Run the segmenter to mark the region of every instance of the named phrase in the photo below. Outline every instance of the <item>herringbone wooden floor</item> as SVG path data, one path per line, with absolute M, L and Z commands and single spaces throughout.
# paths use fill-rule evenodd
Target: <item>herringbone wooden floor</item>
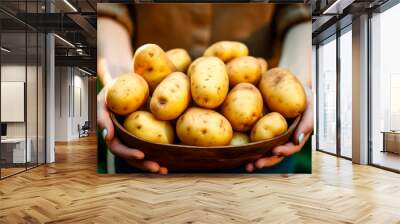
M 353 165 L 348 161 L 317 152 L 313 153 L 313 175 L 295 175 L 287 177 L 276 175 L 177 175 L 170 176 L 138 175 L 96 175 L 96 139 L 92 137 L 80 141 L 57 145 L 57 163 L 40 167 L 7 179 L 0 181 L 0 223 L 154 223 L 311 223 L 370 223 L 375 224 L 400 223 L 400 175 L 367 166 Z

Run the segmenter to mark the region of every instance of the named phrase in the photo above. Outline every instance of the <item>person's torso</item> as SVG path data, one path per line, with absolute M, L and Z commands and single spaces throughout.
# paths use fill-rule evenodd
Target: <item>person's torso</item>
M 183 48 L 188 50 L 192 57 L 196 57 L 201 56 L 205 49 L 213 43 L 222 40 L 232 40 L 241 41 L 248 45 L 251 55 L 258 56 L 262 56 L 266 58 L 271 57 L 273 53 L 274 41 L 272 22 L 275 10 L 275 6 L 270 4 L 195 4 L 177 4 L 173 6 L 169 4 L 142 4 L 135 7 L 135 38 L 134 42 L 135 48 L 145 43 L 156 43 L 166 50 L 174 48 Z

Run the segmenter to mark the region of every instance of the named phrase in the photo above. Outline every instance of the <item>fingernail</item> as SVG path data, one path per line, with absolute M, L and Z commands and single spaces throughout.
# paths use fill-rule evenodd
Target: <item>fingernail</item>
M 298 142 L 300 145 L 303 140 L 304 138 L 304 133 L 301 133 L 298 138 Z
M 106 139 L 107 133 L 108 135 L 108 131 L 105 127 L 102 131 L 102 135 L 103 139 Z

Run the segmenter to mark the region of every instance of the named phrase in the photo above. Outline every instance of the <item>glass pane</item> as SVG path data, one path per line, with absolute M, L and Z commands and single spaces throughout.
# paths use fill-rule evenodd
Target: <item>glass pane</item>
M 351 30 L 341 35 L 340 40 L 340 66 L 341 70 L 340 85 L 340 109 L 341 131 L 341 145 L 340 149 L 343 156 L 351 158 L 352 156 L 352 34 Z
M 336 39 L 334 38 L 333 40 L 323 45 L 318 48 L 318 105 L 318 129 L 318 149 L 325 151 L 332 153 L 336 153 Z
M 2 177 L 8 176 L 21 171 L 25 170 L 26 162 L 31 162 L 31 153 L 29 143 L 27 148 L 26 135 L 25 104 L 26 76 L 26 32 L 3 32 L 1 35 L 1 44 L 2 48 L 7 50 L 1 50 L 1 118 L 2 128 L 1 151 L 1 169 Z
M 37 50 L 38 42 L 38 37 L 36 32 L 28 32 L 27 35 L 27 54 L 28 52 L 27 59 L 28 59 L 27 66 L 27 80 L 26 84 L 27 92 L 27 97 L 26 101 L 27 105 L 26 109 L 27 111 L 27 141 L 29 145 L 28 150 L 30 147 L 30 160 L 27 164 L 28 168 L 33 167 L 37 165 L 38 155 L 38 145 L 37 143 L 38 121 L 37 117 L 38 113 L 37 108 L 38 91 L 37 85 L 38 77 L 37 79 L 38 69 L 37 65 L 38 61 L 38 48 Z
M 42 164 L 45 163 L 45 106 L 45 56 L 46 58 L 45 49 L 45 35 L 39 32 L 38 39 L 38 61 L 39 59 L 38 68 L 38 75 L 37 79 L 38 83 L 38 136 L 38 164 Z
M 372 163 L 394 169 L 400 170 L 400 102 L 398 97 L 400 94 L 400 64 L 398 58 L 398 52 L 400 52 L 400 46 L 398 42 L 400 38 L 400 32 L 393 27 L 398 27 L 398 21 L 400 21 L 400 3 L 392 8 L 380 14 L 374 15 L 371 21 L 372 29 L 372 78 L 371 82 L 372 92 L 371 107 L 372 109 L 371 114 L 372 128 L 371 132 L 372 136 Z

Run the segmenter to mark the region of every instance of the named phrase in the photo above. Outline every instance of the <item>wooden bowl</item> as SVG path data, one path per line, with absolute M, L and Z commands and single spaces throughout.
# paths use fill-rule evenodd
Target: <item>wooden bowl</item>
M 162 166 L 166 167 L 171 171 L 185 171 L 185 172 L 218 170 L 235 168 L 243 166 L 249 162 L 254 161 L 271 152 L 269 151 L 274 147 L 288 142 L 292 135 L 300 120 L 301 116 L 289 121 L 290 125 L 287 131 L 283 134 L 272 139 L 263 141 L 249 143 L 244 145 L 234 146 L 223 146 L 207 147 L 172 144 L 162 144 L 149 142 L 139 138 L 129 133 L 121 124 L 123 119 L 112 114 L 111 118 L 114 124 L 116 135 L 124 144 L 132 148 L 139 149 L 145 153 L 145 159 L 157 162 Z

